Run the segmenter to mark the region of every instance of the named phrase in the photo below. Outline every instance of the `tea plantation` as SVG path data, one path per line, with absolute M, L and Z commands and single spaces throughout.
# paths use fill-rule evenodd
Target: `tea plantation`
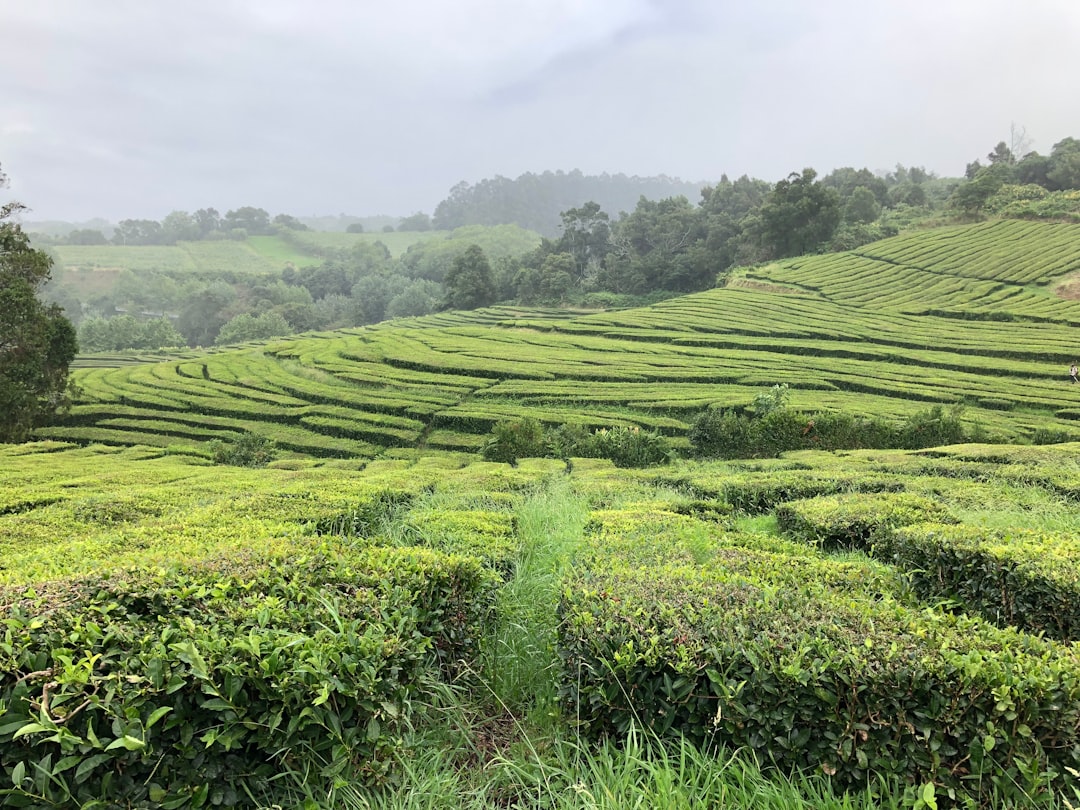
M 1053 297 L 1052 286 L 1080 268 L 1080 227 L 1005 221 L 896 237 L 849 254 L 807 257 L 748 270 L 726 287 L 640 309 L 588 314 L 493 307 L 147 363 L 104 362 L 75 372 L 80 397 L 68 417 L 25 444 L 0 449 L 0 807 L 418 806 L 599 807 L 620 783 L 600 765 L 636 757 L 632 793 L 643 806 L 678 806 L 679 786 L 718 762 L 714 805 L 755 807 L 770 780 L 791 782 L 800 797 L 771 807 L 1068 807 L 1080 801 L 1080 519 L 1078 389 L 1069 382 L 1074 303 Z M 898 424 L 932 406 L 963 403 L 960 419 L 984 440 L 925 449 L 808 450 L 726 461 L 691 458 L 691 424 L 705 409 L 752 413 L 763 390 L 786 383 L 791 407 L 806 414 L 841 413 Z M 485 462 L 481 454 L 493 427 L 529 417 L 550 428 L 634 429 L 667 437 L 676 451 L 670 463 L 634 469 L 576 456 Z M 255 435 L 271 441 L 277 458 L 257 469 L 214 462 Z M 733 762 L 766 774 L 740 801 Z

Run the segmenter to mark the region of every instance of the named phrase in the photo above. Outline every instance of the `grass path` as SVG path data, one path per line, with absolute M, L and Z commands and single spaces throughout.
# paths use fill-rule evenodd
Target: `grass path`
M 868 794 L 835 797 L 821 778 L 790 780 L 778 775 L 763 776 L 753 758 L 740 752 L 703 751 L 682 742 L 661 743 L 642 733 L 598 746 L 581 739 L 561 721 L 557 703 L 558 654 L 556 648 L 557 608 L 563 577 L 581 543 L 589 508 L 566 477 L 525 498 L 517 511 L 521 551 L 515 574 L 500 593 L 500 623 L 487 641 L 476 681 L 469 689 L 432 698 L 430 722 L 409 741 L 401 758 L 402 783 L 379 794 L 348 787 L 336 792 L 328 806 L 388 810 L 510 807 L 567 810 L 716 807 L 751 810 L 852 810 L 911 807 L 913 803 L 876 799 Z

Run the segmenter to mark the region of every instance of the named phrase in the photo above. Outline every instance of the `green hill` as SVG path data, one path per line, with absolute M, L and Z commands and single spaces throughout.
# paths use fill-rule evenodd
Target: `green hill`
M 1020 447 L 1038 431 L 1071 434 L 1080 392 L 1065 375 L 1074 357 L 1072 303 L 1053 292 L 1080 268 L 1080 226 L 995 222 L 898 237 L 850 253 L 794 259 L 746 270 L 725 287 L 636 309 L 592 313 L 494 307 L 313 334 L 225 351 L 76 369 L 79 398 L 65 421 L 39 430 L 39 441 L 0 449 L 0 806 L 432 806 L 571 808 L 605 806 L 792 808 L 1066 807 L 1080 792 L 1080 596 L 1077 443 Z M 691 420 L 704 408 L 748 408 L 766 388 L 783 382 L 795 408 L 902 420 L 935 404 L 966 402 L 964 417 L 997 441 L 912 450 L 798 451 L 776 458 L 689 460 L 630 470 L 593 458 L 525 458 L 515 465 L 482 461 L 477 451 L 500 421 L 530 416 L 550 425 L 647 427 L 686 447 Z M 283 453 L 263 469 L 213 463 L 212 440 L 228 445 L 250 432 L 272 438 Z
M 373 457 L 388 448 L 475 449 L 497 421 L 529 414 L 547 424 L 636 425 L 683 439 L 694 414 L 707 407 L 747 407 L 765 386 L 789 384 L 794 408 L 828 410 L 899 420 L 929 405 L 965 402 L 967 419 L 982 424 L 996 440 L 1026 440 L 1037 430 L 1067 430 L 1080 413 L 1065 371 L 1079 352 L 1071 327 L 1080 320 L 1080 305 L 1054 296 L 1053 287 L 1080 268 L 1080 226 L 1002 221 L 892 238 L 856 252 L 795 259 L 749 270 L 729 286 L 636 309 L 589 314 L 498 308 L 380 324 L 364 329 L 312 335 L 165 364 L 77 371 L 82 394 L 66 423 L 41 430 L 41 437 L 126 444 L 201 442 L 211 430 L 264 432 L 301 454 Z

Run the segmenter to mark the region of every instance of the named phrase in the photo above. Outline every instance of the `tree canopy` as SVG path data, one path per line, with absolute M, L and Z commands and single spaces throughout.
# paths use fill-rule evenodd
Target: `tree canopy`
M 39 290 L 48 280 L 52 261 L 46 253 L 32 248 L 28 237 L 11 217 L 25 208 L 18 203 L 10 202 L 0 207 L 0 442 L 23 441 L 33 428 L 66 404 L 68 367 L 77 350 L 75 330 L 58 306 L 44 304 L 38 297 Z M 6 187 L 6 176 L 0 170 L 0 187 Z

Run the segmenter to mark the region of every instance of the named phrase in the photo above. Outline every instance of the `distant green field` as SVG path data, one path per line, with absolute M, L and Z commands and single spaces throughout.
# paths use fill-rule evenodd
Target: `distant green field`
M 280 268 L 290 264 L 297 268 L 320 263 L 321 259 L 308 253 L 301 252 L 278 236 L 249 236 L 246 243 L 265 260 L 274 264 Z
M 318 259 L 302 258 L 297 254 L 286 252 L 288 246 L 274 241 L 276 237 L 261 237 L 258 250 L 250 242 L 222 241 L 183 242 L 173 246 L 57 246 L 53 248 L 59 260 L 59 266 L 65 270 L 128 270 L 134 272 L 155 271 L 173 273 L 196 272 L 205 274 L 238 273 L 264 274 L 280 272 L 287 261 L 295 262 L 297 257 L 309 263 L 317 263 Z
M 389 448 L 475 447 L 498 421 L 526 415 L 552 426 L 577 423 L 590 429 L 625 424 L 659 431 L 684 444 L 694 415 L 707 408 L 747 408 L 761 391 L 779 383 L 790 385 L 792 406 L 804 411 L 838 411 L 897 422 L 935 404 L 966 403 L 965 417 L 1001 441 L 1027 440 L 1038 431 L 1080 436 L 1080 393 L 1068 383 L 1065 370 L 1078 354 L 1073 326 L 1080 321 L 1080 305 L 1054 298 L 1048 288 L 1055 278 L 1080 269 L 1080 226 L 1002 222 L 927 233 L 925 246 L 902 237 L 849 253 L 789 260 L 750 271 L 760 286 L 717 289 L 631 310 L 586 314 L 504 308 L 438 315 L 343 332 L 299 337 L 189 361 L 76 372 L 82 394 L 68 422 L 41 430 L 48 438 L 128 444 L 147 443 L 148 436 L 205 438 L 191 412 L 230 420 L 229 429 L 268 433 L 298 455 L 371 457 Z M 918 267 L 879 258 L 918 250 Z
M 450 232 L 443 231 L 368 233 L 356 234 L 337 232 L 302 231 L 294 234 L 298 243 L 310 245 L 317 249 L 337 249 L 348 248 L 359 243 L 372 243 L 377 241 L 383 243 L 395 258 L 403 255 L 412 244 L 430 239 L 445 238 Z

